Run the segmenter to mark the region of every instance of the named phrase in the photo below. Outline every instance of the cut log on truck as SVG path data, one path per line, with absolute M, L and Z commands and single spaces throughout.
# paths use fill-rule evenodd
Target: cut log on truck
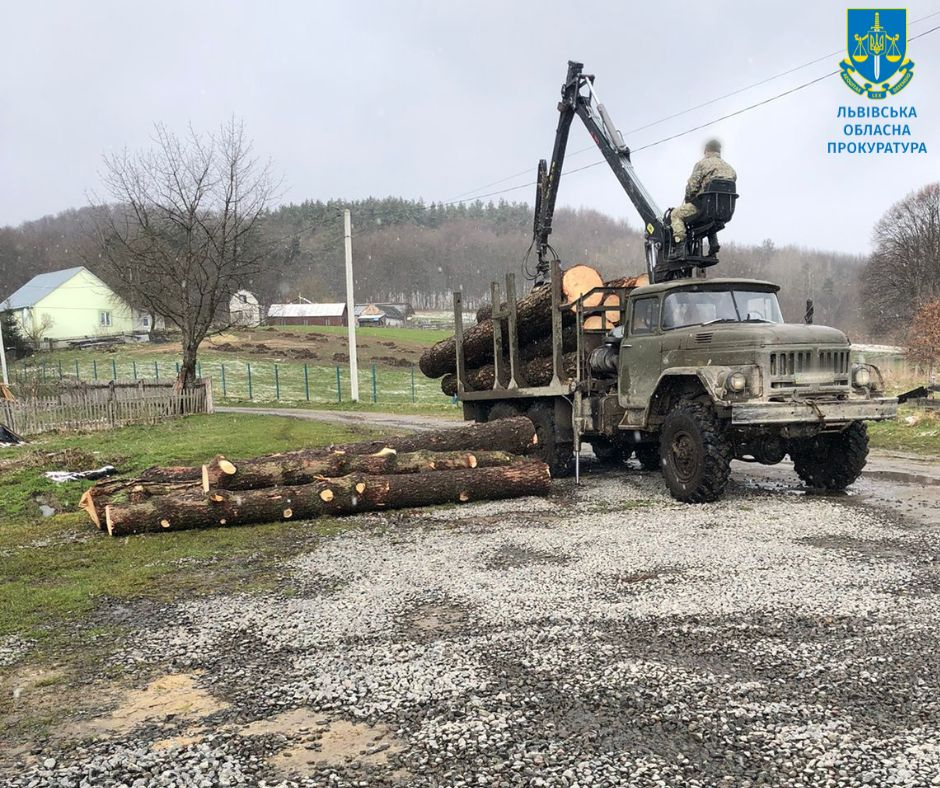
M 306 457 L 250 460 L 231 462 L 219 456 L 203 467 L 202 489 L 206 492 L 221 490 L 242 490 L 281 486 L 293 486 L 312 483 L 322 477 L 337 477 L 355 473 L 366 474 L 404 474 L 443 470 L 511 465 L 518 456 L 498 451 L 453 451 L 441 452 L 423 451 L 399 453 L 391 449 L 384 449 L 374 455 L 353 455 L 336 451 L 321 457 Z
M 190 494 L 170 495 L 135 504 L 109 505 L 106 509 L 107 528 L 112 537 L 138 533 L 238 525 L 304 519 L 325 515 L 337 515 L 380 510 L 548 494 L 551 487 L 548 466 L 538 461 L 524 460 L 508 466 L 379 476 L 359 474 L 323 480 L 307 485 L 239 491 L 221 491 L 208 499 L 203 495 Z
M 544 356 L 530 360 L 524 366 L 523 372 L 528 386 L 544 386 L 551 382 L 553 371 L 553 360 L 551 356 Z M 471 390 L 485 390 L 492 389 L 495 379 L 495 366 L 491 364 L 467 371 L 466 387 Z M 563 370 L 565 378 L 574 378 L 577 370 L 577 352 L 563 354 L 562 360 Z M 443 393 L 449 396 L 456 394 L 456 375 L 452 373 L 442 377 L 441 386 Z M 501 425 L 506 420 L 500 420 Z
M 521 346 L 551 331 L 551 287 L 539 287 L 517 301 L 517 332 Z M 463 348 L 465 361 L 468 367 L 476 367 L 492 359 L 493 345 L 493 320 L 489 319 L 468 329 L 464 334 Z M 418 363 L 424 376 L 435 378 L 456 370 L 456 339 L 452 336 L 435 344 L 423 353 Z M 562 299 L 566 302 L 573 301 L 592 288 L 602 285 L 603 281 L 595 269 L 588 266 L 579 265 L 562 272 Z M 573 318 L 573 313 L 565 312 L 564 319 L 570 323 Z

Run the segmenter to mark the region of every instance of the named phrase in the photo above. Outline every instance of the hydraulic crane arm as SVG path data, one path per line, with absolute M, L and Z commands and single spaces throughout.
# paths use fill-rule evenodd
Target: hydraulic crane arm
M 650 280 L 655 281 L 655 274 L 666 245 L 662 214 L 652 197 L 638 178 L 630 159 L 630 151 L 603 105 L 599 101 L 593 86 L 594 76 L 582 73 L 583 64 L 569 60 L 567 78 L 562 87 L 562 99 L 558 106 L 559 113 L 551 165 L 540 161 L 534 225 L 534 243 L 538 257 L 535 285 L 544 284 L 547 280 L 551 260 L 554 255 L 549 243 L 555 206 L 571 123 L 576 114 L 581 119 L 644 222 L 647 265 Z

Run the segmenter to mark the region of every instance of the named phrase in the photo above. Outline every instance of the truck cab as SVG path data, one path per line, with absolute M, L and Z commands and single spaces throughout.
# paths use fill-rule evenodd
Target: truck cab
M 590 359 L 593 374 L 608 372 L 607 406 L 593 409 L 590 430 L 624 448 L 631 445 L 645 467 L 662 467 L 673 494 L 683 500 L 712 500 L 724 488 L 730 458 L 774 464 L 790 454 L 802 479 L 813 486 L 839 490 L 856 479 L 863 466 L 868 444 L 864 422 L 895 417 L 897 400 L 884 397 L 884 382 L 876 367 L 851 361 L 851 346 L 845 333 L 831 327 L 785 323 L 777 299 L 778 286 L 766 281 L 732 278 L 670 280 L 634 289 L 626 300 L 624 330 L 613 331 Z M 616 404 L 608 401 L 614 397 L 612 369 L 616 369 Z M 608 361 L 615 349 L 618 357 L 614 368 Z

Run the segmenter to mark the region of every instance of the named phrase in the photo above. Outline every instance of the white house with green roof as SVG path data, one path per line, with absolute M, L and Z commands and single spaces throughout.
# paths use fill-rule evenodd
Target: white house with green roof
M 103 338 L 124 335 L 149 334 L 152 328 L 150 316 L 133 309 L 97 276 L 82 266 L 37 275 L 0 302 L 0 312 L 13 312 L 25 335 L 36 338 L 37 328 L 41 341 L 55 343 L 71 340 Z

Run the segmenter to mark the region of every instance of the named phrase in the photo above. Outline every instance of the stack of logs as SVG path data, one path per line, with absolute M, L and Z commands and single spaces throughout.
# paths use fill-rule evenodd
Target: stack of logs
M 540 386 L 548 384 L 552 379 L 551 288 L 547 286 L 534 289 L 516 302 L 517 330 L 524 386 Z M 646 276 L 618 278 L 605 283 L 597 270 L 585 265 L 577 265 L 562 272 L 561 288 L 563 303 L 571 303 L 580 298 L 584 307 L 611 306 L 607 311 L 584 318 L 584 329 L 590 331 L 606 331 L 616 326 L 620 319 L 619 298 L 614 294 L 593 293 L 582 298 L 593 289 L 602 286 L 630 289 L 649 283 Z M 463 348 L 466 371 L 465 387 L 471 390 L 493 389 L 497 372 L 493 361 L 493 323 L 491 306 L 484 306 L 477 312 L 475 325 L 464 332 Z M 435 344 L 424 352 L 419 363 L 422 373 L 430 378 L 441 378 L 442 392 L 452 396 L 457 392 L 456 369 L 456 339 L 452 336 Z M 563 368 L 567 377 L 574 377 L 577 364 L 576 352 L 577 338 L 574 307 L 563 313 L 562 328 Z M 503 321 L 504 345 L 508 359 L 508 347 L 505 321 Z
M 100 482 L 85 492 L 80 504 L 96 525 L 114 536 L 185 529 L 229 526 L 430 505 L 547 494 L 551 484 L 547 465 L 524 456 L 538 443 L 531 420 L 521 417 L 488 424 L 477 424 L 397 438 L 302 450 L 235 462 L 219 455 L 202 467 L 163 467 L 147 469 L 134 479 L 113 479 Z

